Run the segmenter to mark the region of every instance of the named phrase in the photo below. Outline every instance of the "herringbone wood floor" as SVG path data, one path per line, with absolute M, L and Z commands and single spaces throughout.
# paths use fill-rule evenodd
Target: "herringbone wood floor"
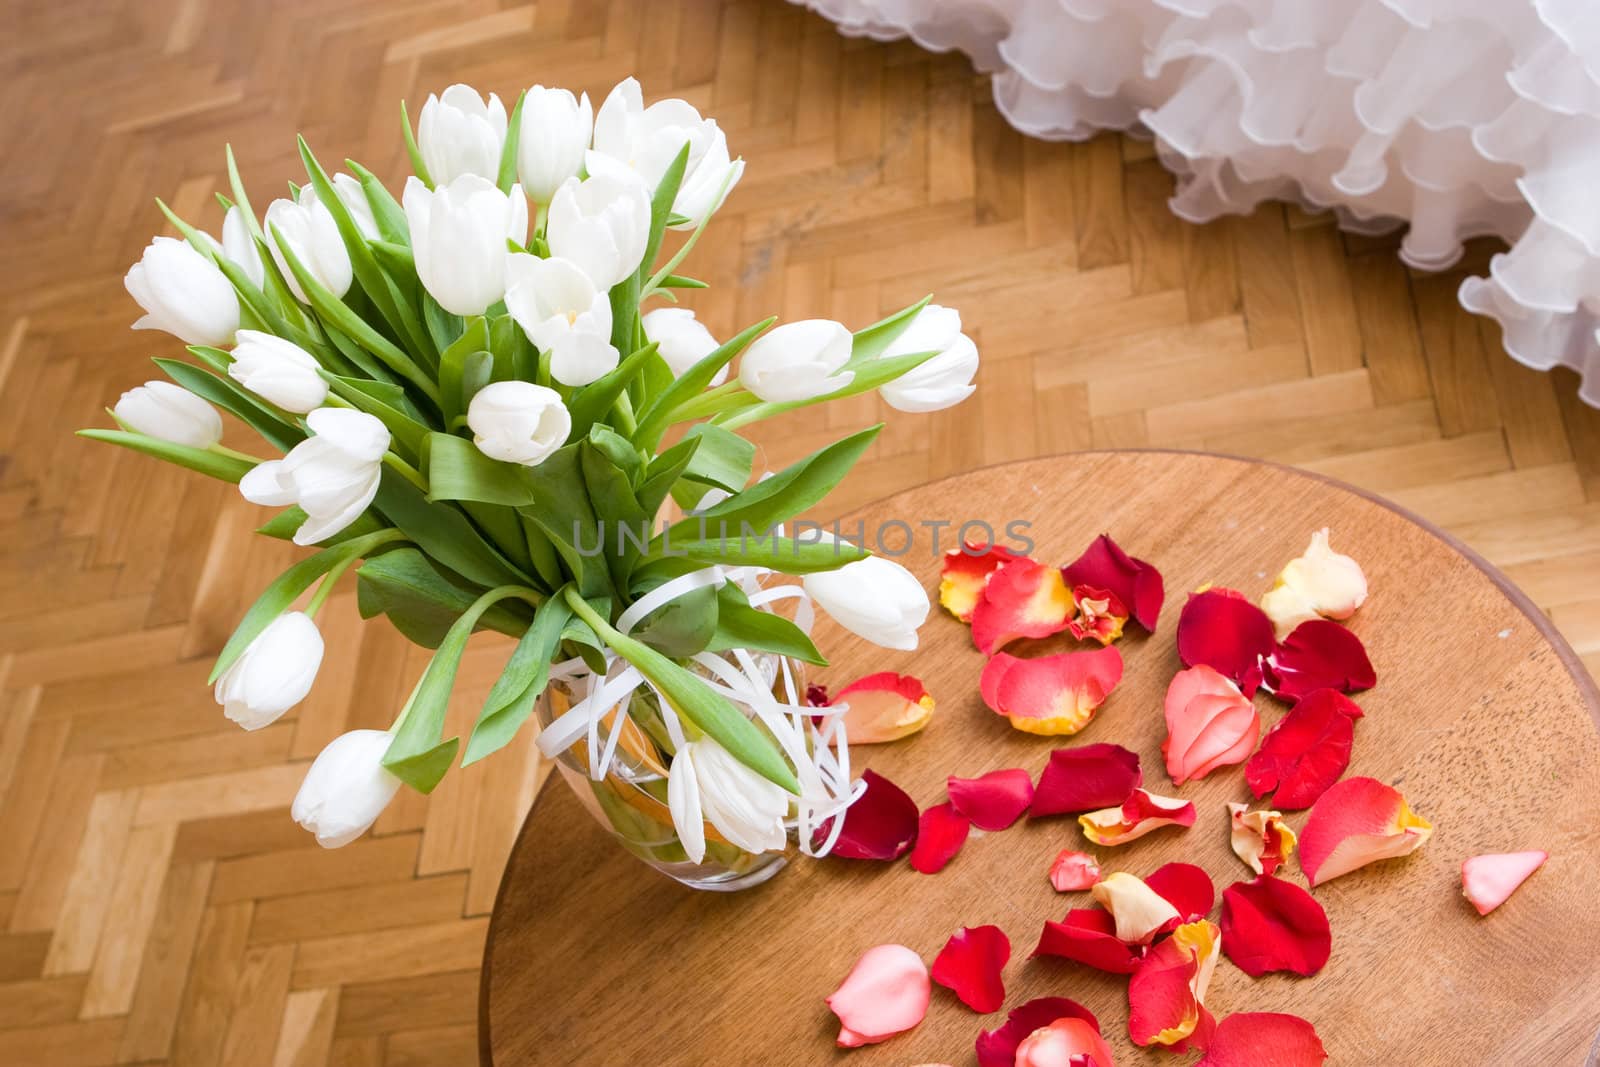
M 961 309 L 985 356 L 978 399 L 935 417 L 894 416 L 873 453 L 833 501 L 840 508 L 973 465 L 1093 446 L 1194 446 L 1300 463 L 1390 495 L 1465 537 L 1543 604 L 1594 668 L 1600 645 L 1600 415 L 1575 402 L 1573 380 L 1526 372 L 1501 355 L 1494 330 L 1456 308 L 1454 276 L 1407 276 L 1386 242 L 1344 239 L 1326 220 L 1274 208 L 1197 229 L 1164 210 L 1170 180 L 1143 145 L 1109 136 L 1077 147 L 1024 141 L 999 119 L 964 60 L 848 41 L 782 0 L 472 0 L 273 0 L 146 0 L 140 3 L 8 0 L 0 56 L 0 227 L 0 992 L 0 1064 L 471 1064 L 480 951 L 504 853 L 542 774 L 525 745 L 448 779 L 430 801 L 403 796 L 366 840 L 325 853 L 289 821 L 286 808 L 311 755 L 344 728 L 386 725 L 425 660 L 383 625 L 360 626 L 348 593 L 328 613 L 329 658 L 314 697 L 281 722 L 251 735 L 230 728 L 203 685 L 210 660 L 253 595 L 295 553 L 250 536 L 261 515 L 224 487 L 70 436 L 177 344 L 125 329 L 137 313 L 119 279 L 159 223 L 155 195 L 215 231 L 223 140 L 231 140 L 259 203 L 299 174 L 292 135 L 302 130 L 326 160 L 352 155 L 391 179 L 404 172 L 396 105 L 461 79 L 508 96 L 534 80 L 586 89 L 597 101 L 617 78 L 636 72 L 650 96 L 681 95 L 718 117 L 750 171 L 691 265 L 716 286 L 695 305 L 720 333 L 775 312 L 863 323 L 930 290 Z M 769 464 L 779 465 L 840 431 L 890 414 L 871 395 L 814 419 L 795 417 L 764 432 Z M 476 709 L 504 651 L 487 641 L 463 670 L 459 710 Z

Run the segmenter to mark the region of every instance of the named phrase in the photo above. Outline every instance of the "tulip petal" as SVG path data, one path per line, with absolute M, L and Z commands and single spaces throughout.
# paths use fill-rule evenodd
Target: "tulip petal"
M 1053 750 L 1035 788 L 1029 814 L 1031 818 L 1059 814 L 1078 813 L 1122 804 L 1142 782 L 1139 755 L 1121 746 L 1105 743 L 1087 745 Z
M 1549 855 L 1543 851 L 1526 851 L 1514 853 L 1481 855 L 1469 858 L 1462 865 L 1463 894 L 1481 915 L 1486 915 L 1505 902 L 1520 885 L 1547 861 Z
M 972 634 L 975 645 L 988 656 L 1008 643 L 1019 638 L 1043 638 L 1062 632 L 1075 611 L 1072 598 L 1059 571 L 1024 557 L 1007 562 L 991 574 L 971 617 Z
M 1031 776 L 1022 769 L 1005 769 L 990 772 L 976 779 L 964 779 L 952 776 L 946 782 L 951 805 L 981 830 L 992 832 L 1008 829 L 1028 808 L 1034 792 Z
M 927 808 L 921 813 L 916 841 L 910 855 L 911 866 L 920 873 L 933 874 L 943 869 L 961 849 L 968 837 L 971 825 L 970 819 L 956 811 L 949 802 Z
M 1064 848 L 1052 863 L 1049 874 L 1049 880 L 1057 892 L 1063 892 L 1090 889 L 1100 879 L 1100 869 L 1097 861 L 1086 853 Z
M 1110 645 L 1122 636 L 1130 612 L 1113 592 L 1086 585 L 1076 585 L 1070 590 L 1076 613 L 1067 623 L 1067 630 L 1078 640 L 1094 640 L 1103 645 Z
M 1169 902 L 1186 923 L 1205 918 L 1210 912 L 1215 901 L 1215 887 L 1209 875 L 1201 867 L 1181 862 L 1169 862 L 1144 879 L 1147 886 Z
M 849 706 L 842 719 L 849 744 L 870 744 L 898 740 L 922 729 L 930 720 L 936 703 L 920 679 L 887 671 L 865 676 L 851 683 L 834 696 L 832 703 Z
M 1193 1067 L 1320 1067 L 1329 1057 L 1311 1023 L 1296 1016 L 1278 1013 L 1235 1013 L 1224 1018 L 1216 1026 L 1203 1057 Z
M 980 681 L 980 691 L 989 707 L 1008 718 L 1014 728 L 1039 735 L 1074 734 L 1089 722 L 1104 699 L 1122 679 L 1123 659 L 1115 646 L 1092 651 L 1071 652 L 1025 660 L 1000 652 L 987 663 Z
M 1081 815 L 1079 821 L 1085 836 L 1094 843 L 1106 846 L 1120 845 L 1136 839 L 1158 828 L 1173 825 L 1188 827 L 1194 824 L 1197 815 L 1193 803 L 1176 798 L 1158 796 L 1138 787 L 1120 807 L 1112 807 Z
M 839 988 L 825 1000 L 839 1020 L 841 1027 L 837 1042 L 840 1047 L 854 1047 L 883 1041 L 920 1023 L 926 1013 L 931 993 L 928 970 L 916 953 L 902 945 L 886 944 L 869 949 L 858 961 Z
M 1230 843 L 1235 853 L 1257 874 L 1271 875 L 1284 863 L 1295 848 L 1297 837 L 1284 822 L 1281 813 L 1274 810 L 1248 810 L 1247 804 L 1231 802 L 1227 805 L 1230 813 Z
M 1016 1050 L 1015 1067 L 1114 1067 L 1111 1051 L 1093 1024 L 1080 1018 L 1063 1018 L 1034 1031 L 1025 1038 Z
M 1158 570 L 1147 562 L 1128 556 L 1107 534 L 1101 534 L 1077 560 L 1061 569 L 1065 578 L 1072 586 L 1085 585 L 1109 591 L 1132 610 L 1132 617 L 1147 631 L 1154 632 L 1164 598 L 1164 583 Z
M 1158 937 L 1179 925 L 1183 919 L 1177 907 L 1142 880 L 1127 872 L 1116 872 L 1103 878 L 1091 891 L 1094 898 L 1114 919 L 1116 938 L 1127 945 L 1149 945 Z
M 867 789 L 843 812 L 844 823 L 830 855 L 851 859 L 886 861 L 897 859 L 910 851 L 917 837 L 919 814 L 916 805 L 904 791 L 887 779 L 868 769 L 861 774 Z M 815 834 L 815 841 L 824 841 L 831 830 L 832 818 L 823 822 Z
M 1253 794 L 1260 797 L 1275 790 L 1274 806 L 1286 810 L 1301 810 L 1312 805 L 1347 770 L 1353 742 L 1353 722 L 1364 714 L 1356 703 L 1333 689 L 1317 689 L 1305 695 L 1267 733 L 1258 752 L 1246 764 L 1246 778 Z
M 1432 832 L 1431 824 L 1411 810 L 1401 792 L 1371 777 L 1356 777 L 1336 783 L 1315 802 L 1300 837 L 1301 865 L 1313 887 L 1372 862 L 1407 855 L 1426 842 Z
M 1307 976 L 1317 973 L 1327 962 L 1331 949 L 1330 927 L 1323 907 L 1307 892 L 1294 883 L 1263 874 L 1252 881 L 1236 883 L 1224 890 L 1221 917 L 1224 952 L 1242 971 L 1255 977 L 1271 972 L 1285 971 Z
M 1071 909 L 1061 922 L 1046 921 L 1039 940 L 1032 954 L 1062 957 L 1109 973 L 1133 974 L 1146 951 L 1143 945 L 1125 943 L 1116 936 L 1116 921 L 1110 913 L 1100 908 Z
M 1003 969 L 1010 957 L 1011 947 L 1007 936 L 996 926 L 986 925 L 977 927 L 963 927 L 949 939 L 934 961 L 931 972 L 933 981 L 952 990 L 962 1002 L 980 1014 L 987 1014 L 999 1009 L 1004 1001 Z
M 945 553 L 942 561 L 939 603 L 954 616 L 964 622 L 971 622 L 973 613 L 992 574 L 1005 563 L 1022 557 L 1000 545 L 966 541 L 961 548 L 953 549 Z
M 1371 688 L 1376 682 L 1375 672 L 1360 639 L 1342 625 L 1322 618 L 1301 623 L 1271 654 L 1266 665 L 1269 681 L 1277 695 L 1288 700 L 1297 700 L 1314 691 L 1326 687 L 1349 693 Z
M 1177 632 L 1177 645 L 1180 658 L 1187 668 L 1205 664 L 1233 680 L 1247 697 L 1253 695 L 1262 680 L 1262 663 L 1276 648 L 1274 626 L 1266 614 L 1236 591 L 1223 588 L 1213 588 L 1190 596 L 1181 612 Z
M 1062 1019 L 1074 1019 L 1086 1022 L 1099 1032 L 1098 1022 L 1091 1012 L 1072 1000 L 1058 997 L 1046 997 L 1031 1000 L 1008 1013 L 1006 1023 L 995 1030 L 982 1032 L 977 1039 L 976 1050 L 979 1067 L 1014 1067 L 1018 1048 L 1029 1035 Z M 1098 1067 L 1112 1067 L 1109 1061 Z
M 1129 980 L 1129 1037 L 1140 1046 L 1159 1044 L 1181 1052 L 1191 1046 L 1204 1047 L 1210 1037 L 1211 1020 L 1203 1004 L 1219 947 L 1220 933 L 1214 924 L 1203 921 L 1179 926 L 1170 937 L 1153 947 Z

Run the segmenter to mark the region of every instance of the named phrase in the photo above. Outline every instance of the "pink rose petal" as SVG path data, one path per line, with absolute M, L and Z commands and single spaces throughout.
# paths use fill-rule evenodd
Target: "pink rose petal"
M 1091 1012 L 1072 1000 L 1058 997 L 1046 997 L 1032 1000 L 1014 1009 L 1008 1014 L 1006 1023 L 995 1030 L 979 1033 L 976 1049 L 979 1067 L 1015 1067 L 1017 1051 L 1022 1042 L 1033 1033 L 1061 1019 L 1077 1019 L 1090 1023 L 1098 1034 L 1099 1023 Z M 1108 1064 L 1100 1067 L 1112 1067 Z
M 919 956 L 909 948 L 896 944 L 885 944 L 870 949 L 860 958 L 842 984 L 825 1002 L 842 1024 L 836 1043 L 842 1047 L 855 1047 L 884 1040 L 919 1024 L 926 1014 L 931 993 L 928 970 Z
M 1486 915 L 1505 902 L 1516 889 L 1548 860 L 1548 853 L 1541 851 L 1524 851 L 1515 853 L 1482 855 L 1473 857 L 1465 861 L 1462 868 L 1463 893 L 1481 915 Z
M 1100 880 L 1100 867 L 1094 858 L 1085 853 L 1064 848 L 1052 863 L 1049 874 L 1049 880 L 1056 891 L 1063 892 L 1089 889 Z

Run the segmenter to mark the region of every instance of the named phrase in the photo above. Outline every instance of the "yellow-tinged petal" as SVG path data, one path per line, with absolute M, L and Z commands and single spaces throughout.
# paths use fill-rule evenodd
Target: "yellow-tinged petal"
M 1116 924 L 1116 937 L 1125 943 L 1148 944 L 1161 932 L 1181 918 L 1177 908 L 1138 877 L 1125 872 L 1114 872 L 1091 887 L 1091 893 L 1095 900 L 1111 914 Z

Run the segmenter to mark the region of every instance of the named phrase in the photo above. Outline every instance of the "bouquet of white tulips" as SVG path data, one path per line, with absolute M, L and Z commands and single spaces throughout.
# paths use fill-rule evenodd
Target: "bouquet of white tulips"
M 897 410 L 934 411 L 970 395 L 978 357 L 955 312 L 922 302 L 854 334 L 836 322 L 758 323 L 720 344 L 675 295 L 705 286 L 678 269 L 744 170 L 717 125 L 680 99 L 643 106 L 639 84 L 629 78 L 593 114 L 588 97 L 535 85 L 511 109 L 460 84 L 429 100 L 406 138 L 414 171 L 398 200 L 363 166 L 331 175 L 300 141 L 308 182 L 255 215 L 230 150 L 221 242 L 164 210 L 182 238 L 155 237 L 125 281 L 146 314 L 134 325 L 183 339 L 194 362 L 156 358 L 166 377 L 124 393 L 112 413 L 120 429 L 81 432 L 236 484 L 247 501 L 280 510 L 259 532 L 317 548 L 268 585 L 220 653 L 212 677 L 227 717 L 249 730 L 268 725 L 309 693 L 325 650 L 314 617 L 352 566 L 362 616 L 384 615 L 411 641 L 437 651 L 388 731 L 359 730 L 335 740 L 311 766 L 292 813 L 328 847 L 345 844 L 369 828 L 402 782 L 428 793 L 459 757 L 467 765 L 507 745 L 553 680 L 590 696 L 540 738 L 547 753 L 587 738 L 600 774 L 595 729 L 635 710 L 631 741 L 671 775 L 662 785 L 689 858 L 704 854 L 703 819 L 726 842 L 772 849 L 797 828 L 802 845 L 852 798 L 835 709 L 813 709 L 752 665 L 753 687 L 730 675 L 751 654 L 822 664 L 807 633 L 813 600 L 858 634 L 896 648 L 914 648 L 927 597 L 898 565 L 828 536 L 784 538 L 782 525 L 819 502 L 871 443 L 875 426 L 759 479 L 740 427 L 809 404 L 877 389 Z M 466 740 L 443 736 L 448 695 L 468 636 L 486 628 L 518 640 Z M 263 458 L 222 447 L 220 409 L 247 425 L 282 458 Z M 772 610 L 783 599 L 804 601 L 792 614 Z M 851 581 L 809 580 L 845 568 Z M 665 523 L 669 499 L 688 514 Z M 769 589 L 778 574 L 803 580 Z

